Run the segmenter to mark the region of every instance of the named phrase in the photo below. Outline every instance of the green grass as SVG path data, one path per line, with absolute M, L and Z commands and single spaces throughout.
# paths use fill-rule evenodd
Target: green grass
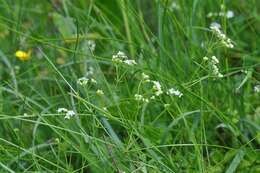
M 178 172 L 226 173 L 245 172 L 255 173 L 260 171 L 260 93 L 254 90 L 260 86 L 260 17 L 259 13 L 260 1 L 256 0 L 247 1 L 165 0 L 61 0 L 36 1 L 24 0 L 12 1 L 0 0 L 0 172 L 87 172 L 92 173 L 109 172 L 139 172 L 143 173 Z M 221 24 L 221 31 L 233 41 L 234 48 L 226 48 L 210 28 L 212 21 Z M 120 51 L 124 52 L 130 60 L 135 60 L 137 64 L 132 66 L 124 63 L 114 63 L 111 58 Z M 31 59 L 23 62 L 14 56 L 17 50 L 27 51 L 32 50 Z M 65 108 L 73 111 L 77 114 L 69 119 L 65 119 L 65 113 L 57 113 L 58 108 Z M 207 17 L 208 12 L 225 14 L 228 10 L 234 11 L 234 17 L 228 19 L 226 15 Z M 97 83 L 90 82 L 86 85 L 79 85 L 77 81 L 83 76 L 95 79 Z M 217 77 L 211 59 L 215 55 L 220 62 L 216 65 L 223 77 Z M 169 88 L 174 88 L 182 93 L 182 97 L 166 94 Z M 153 81 L 159 81 L 163 94 L 156 95 L 156 89 Z M 149 75 L 149 83 L 142 78 L 142 73 Z M 136 100 L 137 94 L 150 102 Z M 91 48 L 90 40 L 96 43 L 95 49 Z M 99 88 L 104 94 L 96 94 Z M 86 76 L 92 68 L 93 74 Z M 202 60 L 206 56 L 208 61 Z

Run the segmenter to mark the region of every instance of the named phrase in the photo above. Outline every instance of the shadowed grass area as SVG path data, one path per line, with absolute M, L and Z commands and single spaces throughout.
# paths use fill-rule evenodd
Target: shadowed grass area
M 254 0 L 250 1 L 160 0 L 59 0 L 37 1 L 24 0 L 10 1 L 2 0 L 0 4 L 0 156 L 0 172 L 87 172 L 92 173 L 109 172 L 139 172 L 143 173 L 172 172 L 198 172 L 211 173 L 260 172 L 260 156 L 259 152 L 260 136 L 260 36 L 260 17 L 259 13 L 260 1 Z

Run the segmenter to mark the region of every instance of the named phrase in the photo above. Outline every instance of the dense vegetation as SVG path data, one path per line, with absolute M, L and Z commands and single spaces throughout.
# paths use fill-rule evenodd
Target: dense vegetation
M 91 173 L 110 172 L 126 173 L 131 172 L 153 173 L 162 172 L 203 172 L 207 173 L 260 172 L 260 48 L 260 17 L 259 13 L 260 1 L 254 0 L 118 0 L 1 0 L 0 9 L 0 172 L 87 172 Z

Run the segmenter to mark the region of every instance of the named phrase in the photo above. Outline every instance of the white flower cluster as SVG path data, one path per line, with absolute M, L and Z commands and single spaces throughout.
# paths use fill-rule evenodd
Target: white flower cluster
M 180 8 L 179 4 L 178 4 L 174 1 L 173 1 L 170 6 L 169 9 L 172 11 L 181 9 Z
M 92 76 L 94 73 L 94 69 L 91 65 L 90 68 L 89 66 L 86 72 L 86 76 Z
M 217 65 L 219 62 L 219 60 L 215 57 L 217 56 L 212 56 L 211 58 L 205 57 L 204 56 L 203 60 L 209 63 L 209 66 L 213 75 L 217 77 L 222 78 L 223 76 L 224 75 L 219 72 L 219 67 L 218 69 Z
M 234 16 L 234 12 L 230 10 L 226 11 L 228 12 L 217 12 L 219 13 L 215 12 L 211 12 L 207 14 L 208 19 L 209 18 L 214 17 L 219 17 L 217 16 L 224 17 L 225 17 L 229 19 L 229 18 L 233 18 Z
M 144 73 L 142 73 L 142 82 L 143 80 L 146 84 L 147 82 L 153 85 L 152 86 L 153 95 L 152 95 L 148 98 L 144 98 L 144 96 L 139 94 L 135 94 L 135 100 L 144 102 L 148 103 L 150 100 L 154 100 L 157 96 L 163 95 L 161 94 L 165 93 L 170 96 L 176 96 L 180 98 L 183 96 L 183 93 L 182 93 L 178 90 L 174 88 L 171 88 L 164 91 L 162 86 L 161 85 L 159 81 L 150 80 L 150 77 Z
M 88 84 L 89 82 L 93 84 L 96 84 L 97 82 L 95 79 L 91 78 L 90 79 L 86 77 L 82 77 L 78 79 L 77 82 L 78 84 L 84 86 Z
M 87 85 L 89 81 L 89 79 L 85 77 L 82 77 L 78 79 L 77 82 L 79 85 Z
M 156 81 L 152 81 L 153 85 L 153 90 L 155 91 L 155 95 L 158 96 L 162 94 L 163 94 L 163 93 L 160 82 Z
M 77 84 L 84 86 L 88 84 L 88 83 L 97 84 L 97 81 L 92 77 L 90 77 L 94 74 L 94 70 L 93 67 L 89 67 L 88 71 L 87 71 L 85 76 L 88 76 L 86 77 L 82 77 L 77 80 Z
M 88 40 L 87 43 L 87 45 L 90 51 L 93 52 L 94 52 L 96 45 L 95 41 L 93 40 Z
M 116 63 L 122 63 L 123 61 L 128 59 L 128 58 L 125 54 L 125 53 L 121 51 L 120 50 L 117 54 L 112 56 L 112 61 Z
M 183 96 L 183 93 L 182 93 L 178 90 L 174 88 L 171 88 L 167 90 L 166 94 L 171 96 L 174 95 L 180 98 Z
M 216 22 L 212 22 L 210 25 L 210 29 L 212 26 L 212 28 L 217 27 L 219 30 L 221 27 L 221 25 L 220 24 Z
M 65 117 L 63 118 L 68 119 L 69 119 L 77 114 L 72 110 L 69 110 L 65 108 L 58 108 L 57 112 L 60 113 L 65 113 Z
M 145 103 L 149 103 L 149 99 L 145 98 L 141 95 L 140 94 L 136 94 L 134 95 L 135 99 L 135 100 L 145 102 Z
M 254 92 L 259 93 L 260 91 L 260 85 L 256 85 L 255 87 L 254 85 Z
M 117 54 L 112 56 L 112 62 L 116 63 L 120 63 L 118 64 L 122 63 L 132 66 L 137 64 L 135 60 L 128 59 L 128 58 L 125 54 L 125 53 L 121 51 L 120 50 Z
M 144 73 L 142 73 L 142 80 L 145 82 L 150 82 L 150 78 L 149 75 L 148 75 Z
M 65 108 L 58 108 L 57 112 L 60 113 L 66 113 L 68 110 Z
M 222 44 L 226 46 L 228 48 L 233 48 L 234 46 L 232 43 L 231 39 L 226 36 L 220 29 L 219 27 L 215 26 L 211 26 L 210 28 L 215 35 L 220 39 Z

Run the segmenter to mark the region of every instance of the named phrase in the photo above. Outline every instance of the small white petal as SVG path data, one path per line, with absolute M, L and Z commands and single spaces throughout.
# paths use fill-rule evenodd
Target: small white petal
M 254 92 L 259 93 L 260 91 L 260 85 L 256 85 L 255 87 L 254 85 Z
M 233 18 L 234 16 L 234 12 L 230 10 L 228 11 L 227 12 L 226 17 L 229 18 Z
M 221 28 L 221 25 L 220 24 L 216 22 L 212 22 L 210 25 L 210 27 L 215 27 L 219 29 Z
M 131 65 L 136 65 L 137 64 L 135 60 L 124 60 L 123 62 L 128 65 L 133 66 Z
M 68 110 L 65 108 L 58 108 L 57 112 L 60 113 L 66 113 Z
M 72 117 L 76 115 L 74 111 L 72 110 L 68 110 L 67 113 L 66 113 L 64 118 L 66 119 L 70 119 Z

